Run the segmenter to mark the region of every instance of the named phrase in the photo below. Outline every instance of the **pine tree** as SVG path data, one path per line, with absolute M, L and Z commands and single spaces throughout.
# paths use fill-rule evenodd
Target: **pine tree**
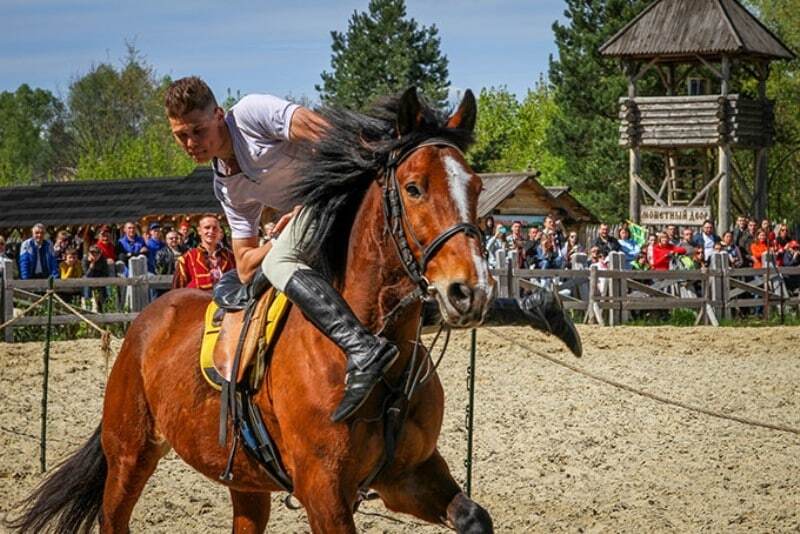
M 560 181 L 571 186 L 581 200 L 600 217 L 609 220 L 621 220 L 626 218 L 628 181 L 626 152 L 618 146 L 618 99 L 627 94 L 626 81 L 618 62 L 601 57 L 598 50 L 602 44 L 651 2 L 649 0 L 566 0 L 568 24 L 564 25 L 556 22 L 553 26 L 559 57 L 550 61 L 550 79 L 555 89 L 555 101 L 561 112 L 554 118 L 553 125 L 548 130 L 548 147 L 565 161 Z
M 412 18 L 407 18 L 404 0 L 370 0 L 367 12 L 355 12 L 350 19 L 346 34 L 336 31 L 330 32 L 333 40 L 332 47 L 331 72 L 324 71 L 321 75 L 323 83 L 315 87 L 324 103 L 354 109 L 362 109 L 378 96 L 398 92 L 414 84 L 435 105 L 441 107 L 445 104 L 449 83 L 448 79 L 447 58 L 441 52 L 438 31 L 435 25 L 429 27 L 421 26 Z

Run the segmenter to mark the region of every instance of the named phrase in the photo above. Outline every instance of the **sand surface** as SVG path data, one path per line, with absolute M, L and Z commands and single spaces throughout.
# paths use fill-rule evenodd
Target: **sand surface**
M 701 328 L 581 327 L 585 350 L 584 359 L 573 359 L 558 343 L 524 328 L 484 329 L 478 335 L 475 453 L 473 495 L 492 515 L 498 532 L 584 532 L 715 531 L 800 532 L 800 435 L 759 428 L 672 406 L 602 383 L 538 357 L 537 353 L 547 354 L 603 376 L 650 393 L 727 414 L 800 429 L 800 328 Z M 38 441 L 42 368 L 42 343 L 0 344 L 0 516 L 39 481 Z M 53 344 L 49 396 L 49 466 L 83 443 L 99 421 L 106 368 L 97 339 Z M 133 532 L 228 532 L 231 514 L 227 490 L 193 472 L 171 452 L 158 467 L 134 513 Z M 465 332 L 456 334 L 440 370 L 448 400 L 440 447 L 458 481 L 464 481 L 466 380 L 470 336 Z M 414 518 L 388 514 L 380 503 L 367 503 L 355 519 L 364 532 L 445 532 L 442 527 L 424 526 Z M 287 510 L 275 497 L 270 525 L 273 532 L 308 532 L 304 512 Z

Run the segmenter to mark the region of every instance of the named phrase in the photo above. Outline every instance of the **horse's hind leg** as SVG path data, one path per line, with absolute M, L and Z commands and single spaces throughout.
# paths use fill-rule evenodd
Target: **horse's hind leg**
M 493 533 L 493 524 L 488 512 L 463 494 L 450 473 L 446 463 L 436 450 L 430 458 L 418 466 L 412 471 L 400 477 L 382 481 L 375 488 L 389 510 L 410 514 L 432 523 L 450 524 L 460 533 Z
M 167 443 L 157 438 L 154 431 L 154 423 L 145 399 L 141 375 L 134 358 L 123 358 L 125 354 L 121 353 L 109 379 L 104 406 L 101 440 L 108 467 L 108 473 L 104 489 L 101 519 L 101 533 L 129 532 L 128 526 L 133 509 L 150 477 L 156 468 L 159 461 L 169 450 Z
M 258 534 L 263 533 L 266 529 L 270 514 L 270 493 L 246 493 L 230 489 L 233 508 L 233 534 Z

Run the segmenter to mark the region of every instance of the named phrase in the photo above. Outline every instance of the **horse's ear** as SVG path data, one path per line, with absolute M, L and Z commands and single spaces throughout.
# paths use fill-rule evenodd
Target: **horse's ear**
M 398 112 L 397 123 L 397 129 L 399 136 L 405 135 L 417 129 L 420 125 L 422 121 L 422 107 L 418 98 L 416 87 L 410 87 L 402 95 Z
M 461 102 L 458 108 L 455 112 L 448 120 L 446 124 L 447 128 L 468 130 L 473 131 L 475 126 L 477 109 L 475 98 L 471 90 L 467 89 Z

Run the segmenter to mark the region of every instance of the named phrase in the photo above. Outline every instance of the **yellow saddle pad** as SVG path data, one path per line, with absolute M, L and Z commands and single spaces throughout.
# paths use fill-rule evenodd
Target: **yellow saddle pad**
M 214 366 L 214 348 L 221 330 L 221 324 L 215 324 L 214 317 L 219 307 L 212 299 L 205 312 L 204 329 L 200 354 L 200 366 L 203 376 L 208 383 L 217 390 L 221 390 L 224 380 Z M 276 291 L 268 308 L 266 325 L 264 335 L 264 354 L 270 349 L 274 340 L 277 340 L 283 321 L 290 307 L 290 302 L 283 293 Z

